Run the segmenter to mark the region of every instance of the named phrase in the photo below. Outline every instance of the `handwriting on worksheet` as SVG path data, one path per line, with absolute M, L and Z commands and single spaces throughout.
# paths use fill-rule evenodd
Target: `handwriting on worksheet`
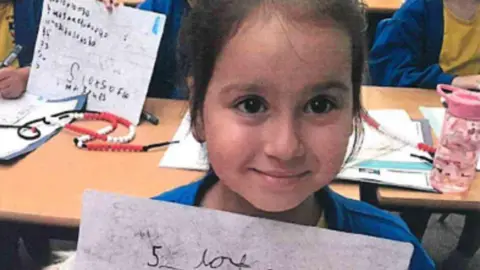
M 209 269 L 240 270 L 252 269 L 257 270 L 280 270 L 284 269 L 309 270 L 314 269 L 407 270 L 413 250 L 412 244 L 310 227 L 296 225 L 201 208 L 97 192 L 89 191 L 84 196 L 79 238 L 75 266 L 75 270 L 105 270 L 109 269 L 122 270 L 150 270 L 154 269 L 177 270 L 205 270 Z
M 92 0 L 45 0 L 41 22 L 27 91 L 39 95 L 52 99 L 59 99 L 83 94 L 88 96 L 87 109 L 93 110 L 108 111 L 124 117 L 135 123 L 138 123 L 152 73 L 165 21 L 165 15 L 138 10 L 126 7 L 119 7 L 109 14 L 101 2 Z
M 244 254 L 236 261 L 232 258 L 228 256 L 220 255 L 212 256 L 210 257 L 208 253 L 209 249 L 205 249 L 202 253 L 199 260 L 198 264 L 193 267 L 183 269 L 167 264 L 169 263 L 162 262 L 159 258 L 159 252 L 163 247 L 154 245 L 152 247 L 152 261 L 147 263 L 148 266 L 153 268 L 164 269 L 182 270 L 193 269 L 217 269 L 222 267 L 227 268 L 233 267 L 239 270 L 252 268 L 255 262 L 247 262 L 248 259 L 246 254 Z M 273 270 L 269 268 L 268 270 Z
M 28 94 L 24 94 L 20 99 L 7 100 L 0 98 L 0 124 L 6 125 L 10 125 L 15 124 L 30 114 L 34 110 L 43 103 L 38 97 Z

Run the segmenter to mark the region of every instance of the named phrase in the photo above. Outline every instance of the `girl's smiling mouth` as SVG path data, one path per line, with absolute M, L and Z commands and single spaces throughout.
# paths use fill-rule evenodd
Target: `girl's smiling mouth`
M 260 176 L 265 182 L 268 186 L 272 186 L 275 188 L 283 189 L 287 188 L 291 188 L 302 181 L 307 176 L 312 173 L 309 171 L 296 171 L 274 170 L 268 170 L 250 169 L 254 172 Z

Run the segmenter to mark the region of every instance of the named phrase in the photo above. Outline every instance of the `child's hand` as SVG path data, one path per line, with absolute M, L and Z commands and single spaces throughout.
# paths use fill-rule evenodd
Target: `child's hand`
M 0 97 L 7 99 L 14 99 L 19 97 L 23 94 L 26 89 L 30 68 L 26 67 L 27 68 L 21 68 L 17 69 L 10 67 L 0 68 Z
M 471 75 L 469 76 L 461 76 L 454 78 L 453 82 L 452 80 L 452 85 L 460 88 L 467 89 L 475 89 L 480 90 L 480 75 Z
M 113 9 L 113 8 L 118 6 L 122 4 L 121 1 L 122 0 L 96 0 L 99 1 L 103 2 L 107 10 L 111 12 Z

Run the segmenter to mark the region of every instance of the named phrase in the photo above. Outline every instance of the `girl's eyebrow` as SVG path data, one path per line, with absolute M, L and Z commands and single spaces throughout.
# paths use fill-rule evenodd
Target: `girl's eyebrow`
M 234 83 L 228 84 L 222 87 L 220 93 L 221 96 L 229 96 L 235 93 L 237 95 L 239 90 L 243 93 L 261 94 L 265 94 L 265 90 L 266 84 L 261 82 L 255 82 L 251 83 Z M 351 89 L 348 85 L 341 81 L 337 80 L 331 80 L 329 81 L 321 82 L 306 86 L 304 89 L 304 93 L 309 93 L 318 94 L 326 92 L 330 92 L 333 90 L 341 90 L 342 93 L 349 93 Z
M 259 94 L 264 93 L 265 85 L 264 83 L 254 82 L 252 83 L 234 83 L 228 84 L 222 87 L 220 93 L 220 95 L 228 96 L 239 91 L 243 92 L 244 93 L 257 93 Z
M 351 87 L 344 83 L 344 82 L 336 80 L 332 80 L 330 81 L 320 82 L 306 87 L 306 90 L 308 90 L 311 92 L 316 93 L 320 93 L 329 91 L 334 90 L 341 90 L 342 93 L 347 93 L 351 91 Z

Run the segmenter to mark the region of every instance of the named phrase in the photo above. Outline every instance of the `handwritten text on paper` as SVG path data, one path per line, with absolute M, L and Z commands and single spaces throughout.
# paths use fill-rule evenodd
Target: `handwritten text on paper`
M 101 2 L 90 0 L 45 0 L 42 18 L 36 45 L 34 58 L 27 90 L 32 93 L 52 99 L 57 99 L 84 94 L 88 94 L 88 100 L 87 109 L 113 112 L 137 124 L 144 103 L 164 26 L 165 19 L 164 15 L 138 10 L 126 7 L 119 7 L 109 14 Z
M 75 268 L 77 270 L 113 269 L 117 270 L 138 269 L 159 269 L 182 270 L 222 269 L 243 270 L 247 269 L 270 270 L 292 269 L 303 270 L 312 269 L 407 270 L 413 249 L 411 244 L 392 241 L 365 236 L 284 223 L 196 207 L 186 206 L 169 203 L 90 191 L 85 194 Z

